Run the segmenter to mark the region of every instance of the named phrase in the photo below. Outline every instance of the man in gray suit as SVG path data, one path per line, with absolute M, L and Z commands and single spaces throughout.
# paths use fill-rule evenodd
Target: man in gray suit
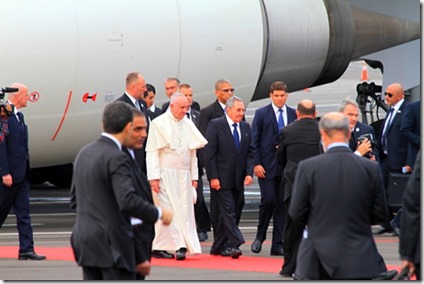
M 164 224 L 169 224 L 172 219 L 172 213 L 165 209 L 158 208 L 141 198 L 136 191 L 132 180 L 131 169 L 132 165 L 129 157 L 120 149 L 127 143 L 132 130 L 133 115 L 130 106 L 123 102 L 112 102 L 105 107 L 102 118 L 103 132 L 100 138 L 82 148 L 75 159 L 73 178 L 71 188 L 71 208 L 76 209 L 76 221 L 72 231 L 71 244 L 76 261 L 83 269 L 83 280 L 135 280 L 136 264 L 133 235 L 130 217 L 135 217 L 147 222 L 154 222 L 160 218 Z
M 295 177 L 293 192 L 289 213 L 293 221 L 306 225 L 298 252 L 294 279 L 310 280 L 349 279 L 372 279 L 377 277 L 385 270 L 372 235 L 371 225 L 385 221 L 388 215 L 381 170 L 377 162 L 362 158 L 354 154 L 349 148 L 350 129 L 347 117 L 340 113 L 331 112 L 325 115 L 319 122 L 320 132 L 325 154 L 313 157 L 300 162 Z

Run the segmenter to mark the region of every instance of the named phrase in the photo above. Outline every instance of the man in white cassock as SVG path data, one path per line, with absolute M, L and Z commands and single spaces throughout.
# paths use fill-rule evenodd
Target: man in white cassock
M 193 122 L 186 117 L 189 106 L 187 99 L 182 93 L 177 92 L 172 95 L 169 108 L 166 112 L 152 120 L 149 131 L 149 139 L 147 140 L 146 151 L 147 175 L 152 189 L 156 205 L 171 209 L 175 217 L 169 226 L 164 226 L 159 220 L 155 225 L 155 237 L 153 243 L 152 257 L 161 258 L 174 258 L 174 254 L 169 253 L 175 251 L 175 259 L 184 260 L 187 253 L 192 254 L 201 253 L 201 248 L 197 234 L 193 203 L 195 202 L 198 177 L 196 150 L 205 146 L 207 142 Z

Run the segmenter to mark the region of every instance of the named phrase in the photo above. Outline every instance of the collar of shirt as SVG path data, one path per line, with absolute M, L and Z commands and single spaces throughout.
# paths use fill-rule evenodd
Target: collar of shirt
M 334 142 L 336 143 L 332 143 L 327 147 L 327 151 L 335 147 L 339 147 L 342 146 L 348 148 L 349 148 L 349 145 L 347 143 L 339 142 Z
M 150 111 L 155 112 L 156 107 L 155 107 L 154 103 L 149 109 Z
M 115 143 L 119 149 L 120 150 L 122 150 L 122 146 L 120 142 L 112 135 L 108 133 L 104 132 L 102 132 L 101 135 L 110 139 L 115 142 Z
M 278 115 L 279 115 L 279 110 L 278 112 L 279 108 L 273 103 L 271 103 L 273 109 L 275 114 Z M 286 105 L 282 105 L 284 106 L 280 108 L 283 110 L 283 115 L 287 113 L 287 109 Z
M 225 117 L 226 115 L 227 122 L 231 130 L 233 129 L 233 125 L 235 122 L 230 119 L 232 118 L 228 118 L 230 117 L 226 114 Z M 237 123 L 237 128 L 241 127 L 240 126 L 239 124 L 241 123 Z
M 132 101 L 133 105 L 137 104 L 136 103 L 136 99 L 130 95 L 126 92 L 125 93 L 130 100 Z
M 12 106 L 13 106 L 13 110 L 16 117 L 17 115 L 17 114 L 19 111 L 15 105 L 13 105 L 13 103 L 9 101 L 8 100 L 8 104 Z
M 404 101 L 404 99 L 401 100 L 393 106 L 394 111 L 392 117 L 398 112 L 400 108 Z
M 218 100 L 218 101 L 220 105 L 224 111 L 225 112 L 226 112 L 225 109 L 226 109 L 226 105 L 222 103 Z

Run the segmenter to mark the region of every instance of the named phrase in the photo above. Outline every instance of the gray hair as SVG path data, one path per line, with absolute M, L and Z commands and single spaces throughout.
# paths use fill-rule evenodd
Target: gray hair
M 226 108 L 232 108 L 234 105 L 235 101 L 239 101 L 243 103 L 245 102 L 240 98 L 236 96 L 232 96 L 231 98 L 227 99 L 226 104 Z
M 342 131 L 346 137 L 349 137 L 350 130 L 349 121 L 347 117 L 341 113 L 339 112 L 329 112 L 322 117 L 319 122 L 319 128 L 325 132 L 330 138 L 332 137 L 334 132 Z
M 350 97 L 346 97 L 348 98 L 343 99 L 341 103 L 339 104 L 338 109 L 339 112 L 343 112 L 346 107 L 346 106 L 351 105 L 359 109 L 359 106 L 357 102 L 351 98 Z
M 219 90 L 220 86 L 224 84 L 231 84 L 231 82 L 229 80 L 225 79 L 219 79 L 215 84 L 215 90 Z

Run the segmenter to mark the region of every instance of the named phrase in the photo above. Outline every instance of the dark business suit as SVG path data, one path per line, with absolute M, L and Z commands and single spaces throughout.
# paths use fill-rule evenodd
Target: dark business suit
M 382 125 L 380 133 L 380 139 L 378 139 L 379 142 L 380 158 L 384 182 L 387 189 L 389 173 L 402 173 L 402 167 L 406 165 L 407 146 L 407 142 L 406 138 L 401 135 L 400 128 L 401 123 L 404 113 L 405 107 L 409 104 L 405 100 L 400 107 L 396 114 L 392 120 L 386 132 L 387 146 L 387 155 L 383 151 L 383 147 L 381 139 L 384 130 L 385 120 Z
M 144 222 L 141 224 L 133 225 L 134 239 L 135 248 L 136 264 L 142 263 L 146 261 L 150 262 L 151 258 L 152 244 L 155 234 L 154 227 L 154 222 L 150 222 L 142 220 Z M 134 160 L 128 151 L 123 147 L 123 151 L 131 157 L 132 165 L 131 170 L 132 178 L 136 191 L 141 198 L 151 204 L 153 204 L 153 200 L 151 188 L 146 176 L 144 173 L 142 173 L 136 160 Z M 144 280 L 146 276 L 137 273 L 137 280 Z
M 208 179 L 219 179 L 221 188 L 220 190 L 211 189 L 211 200 L 215 200 L 218 205 L 218 212 L 214 212 L 215 216 L 218 216 L 217 232 L 214 231 L 214 241 L 210 250 L 223 250 L 228 245 L 233 248 L 237 248 L 245 242 L 239 227 L 238 229 L 237 211 L 241 211 L 244 205 L 244 180 L 247 175 L 253 176 L 253 149 L 250 144 L 251 140 L 251 133 L 249 123 L 242 121 L 239 123 L 240 131 L 240 146 L 237 151 L 232 132 L 228 124 L 226 116 L 220 118 L 212 119 L 209 123 L 206 135 L 208 142 L 205 148 L 205 158 L 204 163 Z
M 405 109 L 403 118 L 401 122 L 400 132 L 403 137 L 408 141 L 407 156 L 406 164 L 412 167 L 414 164 L 418 153 L 420 149 L 420 116 L 421 118 L 420 111 L 420 101 L 416 101 L 408 105 Z
M 7 120 L 9 134 L 5 136 L 3 141 L 0 141 L 0 178 L 6 175 L 11 174 L 13 183 L 10 188 L 6 187 L 0 180 L 0 229 L 3 224 L 12 206 L 17 219 L 17 227 L 19 234 L 19 253 L 34 252 L 33 232 L 31 224 L 29 195 L 30 193 L 30 171 L 28 141 L 28 129 L 26 124 L 19 122 L 17 117 L 12 110 L 12 113 Z
M 198 128 L 202 134 L 205 138 L 209 122 L 213 119 L 218 118 L 224 116 L 225 112 L 217 99 L 215 102 L 201 109 L 200 114 L 198 125 Z M 219 204 L 216 203 L 216 199 L 211 199 L 209 204 L 211 225 L 212 225 L 214 238 L 217 238 L 216 234 L 218 225 L 219 214 Z M 201 166 L 204 167 L 204 148 L 198 150 L 198 156 L 200 159 Z M 209 189 L 211 194 L 215 190 Z
M 203 166 L 200 159 L 199 155 L 199 151 L 197 151 L 198 165 L 198 186 L 196 190 L 197 194 L 197 198 L 196 202 L 194 206 L 195 218 L 198 232 L 206 232 L 211 231 L 211 224 L 210 215 L 207 206 L 205 202 L 203 191 Z M 192 108 L 191 108 L 189 112 L 190 118 L 196 126 L 199 129 L 199 124 L 200 112 Z
M 135 156 L 136 159 L 141 168 L 142 172 L 147 175 L 146 156 L 144 145 L 142 149 L 136 149 L 134 150 Z M 124 93 L 121 97 L 117 98 L 116 101 L 121 101 L 126 103 L 132 106 L 132 107 L 136 107 L 128 96 Z M 138 100 L 141 111 L 145 114 L 146 118 L 150 117 L 149 116 L 149 112 L 146 106 L 146 103 L 142 100 Z M 150 125 L 149 119 L 146 119 L 147 123 L 147 133 Z
M 358 121 L 357 122 L 351 134 L 351 138 L 349 141 L 349 146 L 352 151 L 356 151 L 358 144 L 358 138 L 362 135 L 366 134 L 370 134 L 374 137 L 375 143 L 372 144 L 372 155 L 374 155 L 376 159 L 376 161 L 379 161 L 379 155 L 377 143 L 377 138 L 375 134 L 374 128 Z
M 266 238 L 267 231 L 271 217 L 273 220 L 273 227 L 271 251 L 281 251 L 283 246 L 284 216 L 284 184 L 282 180 L 282 167 L 276 163 L 276 152 L 279 141 L 279 131 L 275 113 L 271 103 L 256 110 L 252 124 L 252 141 L 255 151 L 254 165 L 262 165 L 265 170 L 265 178 L 258 178 L 261 194 L 261 202 L 259 208 L 259 218 L 256 238 L 262 243 Z M 296 113 L 294 109 L 287 106 L 287 119 L 286 126 L 296 119 Z
M 102 136 L 96 141 L 91 143 L 79 151 L 74 163 L 74 170 L 71 188 L 71 208 L 76 209 L 76 221 L 72 231 L 71 244 L 77 263 L 83 267 L 84 279 L 101 279 L 104 270 L 112 271 L 112 279 L 135 279 L 136 254 L 134 248 L 134 234 L 130 222 L 130 217 L 135 217 L 149 223 L 154 223 L 158 217 L 158 209 L 148 202 L 139 197 L 132 179 L 132 170 L 133 166 L 130 158 L 118 148 L 114 141 L 107 137 Z
M 149 109 L 147 110 L 148 114 L 149 121 L 153 120 L 153 119 L 162 114 L 162 113 L 161 109 L 155 106 L 155 108 L 154 112 Z
M 317 121 L 311 118 L 304 118 L 295 121 L 282 129 L 280 137 L 281 142 L 278 147 L 276 155 L 277 159 L 277 163 L 281 165 L 283 169 L 283 176 L 285 192 L 284 197 L 285 210 L 283 242 L 284 256 L 284 264 L 282 268 L 281 274 L 286 275 L 291 275 L 295 271 L 297 252 L 301 239 L 304 226 L 293 221 L 288 213 L 288 209 L 290 205 L 292 195 L 295 176 L 299 162 L 306 159 L 321 153 L 322 149 L 320 142 L 321 138 Z
M 401 222 L 401 232 L 399 246 L 399 251 L 401 258 L 413 262 L 416 268 L 417 281 L 421 279 L 421 273 L 420 269 L 421 265 L 421 208 L 421 191 L 420 170 L 421 166 L 420 161 L 420 151 L 417 155 L 416 161 L 413 172 L 406 187 L 403 199 Z
M 296 278 L 313 280 L 320 279 L 371 279 L 377 276 L 386 269 L 378 252 L 372 234 L 371 225 L 386 221 L 387 209 L 381 172 L 378 163 L 355 155 L 348 147 L 340 146 L 329 149 L 326 153 L 300 162 L 296 174 L 289 213 L 294 221 L 307 226 L 307 230 L 304 234 L 299 248 L 295 272 Z

